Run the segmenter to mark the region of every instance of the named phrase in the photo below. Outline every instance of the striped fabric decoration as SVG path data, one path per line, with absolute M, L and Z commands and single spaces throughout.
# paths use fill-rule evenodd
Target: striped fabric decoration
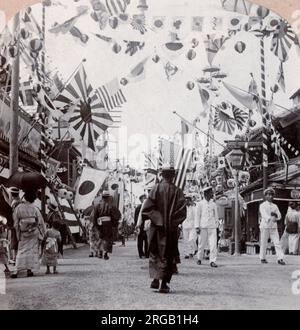
M 127 8 L 128 4 L 130 4 L 130 0 L 104 0 L 105 6 L 109 15 L 112 16 L 116 15 L 117 16 L 123 13 L 125 13 Z
M 296 157 L 298 157 L 300 155 L 300 151 L 298 150 L 289 143 L 283 136 L 278 133 L 278 138 L 282 145 L 287 147 L 286 148 Z
M 97 89 L 97 94 L 98 92 L 99 97 L 103 104 L 106 110 L 110 111 L 116 108 L 121 107 L 124 103 L 128 102 L 127 101 L 120 87 L 119 82 L 117 78 L 116 78 L 106 84 L 103 85 Z
M 69 228 L 70 226 L 70 230 L 72 234 L 79 233 L 79 226 L 75 215 L 66 199 L 59 199 L 60 205 L 61 205 L 61 209 L 64 213 L 64 217 L 65 217 L 64 223 L 68 225 Z

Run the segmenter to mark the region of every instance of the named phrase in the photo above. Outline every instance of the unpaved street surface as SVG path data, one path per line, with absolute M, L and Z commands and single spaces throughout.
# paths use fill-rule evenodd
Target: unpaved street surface
M 173 277 L 171 285 L 172 293 L 165 295 L 161 294 L 149 288 L 150 283 L 147 260 L 139 259 L 137 255 L 136 242 L 131 240 L 126 243 L 126 247 L 120 247 L 118 242 L 114 247 L 114 252 L 109 261 L 95 258 L 88 258 L 89 250 L 87 246 L 75 250 L 71 249 L 67 250 L 63 260 L 59 260 L 58 275 L 44 275 L 44 268 L 33 278 L 22 277 L 7 280 L 2 286 L 0 297 L 0 308 L 5 309 L 92 309 L 100 310 L 113 309 L 135 310 L 140 309 L 166 309 L 170 310 L 175 309 L 300 309 L 300 295 L 292 295 L 292 273 L 300 268 L 300 256 L 287 256 L 288 265 L 284 267 L 276 264 L 275 256 L 269 256 L 269 265 L 260 265 L 259 261 L 257 256 L 247 256 L 235 257 L 224 254 L 220 255 L 218 260 L 219 268 L 215 269 L 210 268 L 207 261 L 201 266 L 196 265 L 196 259 L 190 260 L 183 260 L 179 268 L 179 274 Z M 6 284 L 6 294 L 2 291 Z

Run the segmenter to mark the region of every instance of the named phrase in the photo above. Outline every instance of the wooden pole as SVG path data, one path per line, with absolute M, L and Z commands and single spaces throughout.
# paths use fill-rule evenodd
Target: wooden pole
M 19 31 L 19 27 L 20 22 L 19 17 L 19 13 L 17 13 L 14 18 L 13 25 L 14 34 L 16 51 L 16 55 L 13 60 L 12 73 L 12 81 L 11 114 L 10 136 L 9 153 L 9 172 L 10 176 L 14 174 L 18 169 L 18 119 L 19 97 L 19 77 L 20 67 L 19 46 L 20 36 Z

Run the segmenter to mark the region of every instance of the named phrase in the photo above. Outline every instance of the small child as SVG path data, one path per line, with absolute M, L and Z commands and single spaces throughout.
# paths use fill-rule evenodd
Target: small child
M 60 222 L 57 221 L 53 221 L 51 229 L 47 229 L 43 242 L 42 246 L 43 256 L 43 264 L 47 266 L 46 274 L 50 274 L 50 267 L 53 267 L 53 274 L 58 274 L 57 269 L 56 271 L 57 265 L 57 261 L 59 254 L 59 247 L 61 243 L 61 235 L 59 231 L 60 226 Z
M 8 251 L 9 243 L 7 239 L 6 238 L 6 219 L 0 216 L 0 264 L 3 264 L 5 268 L 4 272 L 7 277 L 10 273 L 10 271 L 8 267 Z

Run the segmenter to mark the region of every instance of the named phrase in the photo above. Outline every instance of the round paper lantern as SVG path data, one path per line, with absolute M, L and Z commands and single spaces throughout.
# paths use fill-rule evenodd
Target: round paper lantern
M 250 24 L 246 23 L 244 26 L 244 30 L 247 32 L 250 31 L 251 27 Z
M 271 90 L 273 93 L 277 93 L 279 89 L 279 87 L 276 83 L 272 88 L 271 86 Z
M 195 38 L 193 38 L 192 41 L 192 48 L 196 48 L 199 44 L 199 41 Z
M 193 60 L 196 56 L 196 52 L 192 49 L 190 49 L 187 54 L 187 58 L 190 60 Z
M 160 59 L 161 58 L 157 55 L 155 55 L 152 59 L 154 63 L 158 63 Z
M 236 51 L 241 54 L 242 53 L 244 52 L 246 48 L 246 44 L 244 42 L 240 41 L 236 43 L 235 48 Z
M 227 183 L 228 188 L 234 188 L 235 186 L 235 180 L 233 179 L 229 179 L 228 178 Z
M 9 46 L 8 50 L 10 57 L 14 58 L 16 57 L 18 52 L 17 51 L 17 47 L 14 45 L 10 45 L 12 46 Z
M 120 19 L 125 22 L 127 21 L 129 17 L 128 14 L 124 13 L 121 13 L 119 16 Z
M 190 81 L 187 83 L 187 88 L 190 90 L 192 90 L 195 86 L 194 82 Z
M 72 200 L 74 195 L 72 191 L 68 191 L 67 190 L 66 199 L 70 201 L 71 200 Z
M 109 20 L 109 25 L 110 25 L 112 29 L 116 29 L 118 26 L 118 18 L 116 17 L 110 17 Z
M 216 180 L 212 180 L 211 182 L 211 186 L 214 187 L 218 186 L 217 185 L 217 184 Z
M 120 81 L 120 83 L 124 86 L 126 86 L 128 84 L 128 80 L 126 78 L 122 78 Z
M 113 52 L 117 54 L 121 51 L 122 48 L 121 47 L 118 43 L 114 43 L 113 47 L 112 48 Z
M 58 189 L 58 197 L 63 198 L 63 199 L 67 197 L 68 191 L 66 189 L 62 188 L 60 189 Z
M 264 19 L 265 18 L 269 15 L 270 11 L 270 10 L 264 7 L 262 7 L 260 6 L 257 10 L 257 14 L 260 18 Z
M 23 28 L 20 30 L 20 34 L 21 36 L 24 40 L 28 38 L 30 34 L 25 28 Z
M 38 52 L 42 49 L 43 45 L 43 44 L 42 40 L 38 38 L 35 38 L 31 40 L 29 44 L 30 46 L 31 51 L 34 52 Z
M 256 121 L 252 120 L 249 121 L 249 126 L 252 128 L 256 126 Z

